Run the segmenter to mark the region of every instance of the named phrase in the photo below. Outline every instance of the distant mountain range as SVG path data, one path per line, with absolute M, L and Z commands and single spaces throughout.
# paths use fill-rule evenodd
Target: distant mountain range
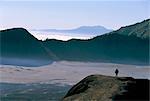
M 100 35 L 101 35 L 105 33 L 107 33 L 113 31 L 102 26 L 82 26 L 74 29 L 59 30 L 57 29 L 48 29 L 34 30 L 35 31 L 42 31 L 51 32 L 66 33 L 71 33 L 84 34 L 87 35 L 85 34 L 90 35 L 88 34 L 93 35 L 97 35 L 95 36 Z
M 113 62 L 117 63 L 138 64 L 149 64 L 149 40 L 150 36 L 149 32 L 150 26 L 149 27 L 150 19 L 149 19 L 142 22 L 132 25 L 120 28 L 120 29 L 88 40 L 84 40 L 74 39 L 67 41 L 61 41 L 53 39 L 46 40 L 44 41 L 40 41 L 35 38 L 26 30 L 21 28 L 17 28 L 5 30 L 0 31 L 1 45 L 1 64 L 13 64 L 11 61 L 15 59 L 19 59 L 34 60 L 35 65 L 40 65 L 47 64 L 51 61 L 59 61 L 63 60 L 74 61 L 82 61 L 103 62 Z M 29 61 L 27 62 L 21 62 L 20 66 L 21 65 L 29 64 L 32 65 Z M 45 62 L 38 62 L 36 61 L 47 61 Z M 83 28 L 79 28 L 82 29 L 86 29 L 85 27 Z

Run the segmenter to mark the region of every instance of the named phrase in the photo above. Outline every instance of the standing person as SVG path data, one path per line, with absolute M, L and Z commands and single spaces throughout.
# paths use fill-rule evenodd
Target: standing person
M 119 70 L 117 68 L 115 71 L 116 76 L 118 76 Z

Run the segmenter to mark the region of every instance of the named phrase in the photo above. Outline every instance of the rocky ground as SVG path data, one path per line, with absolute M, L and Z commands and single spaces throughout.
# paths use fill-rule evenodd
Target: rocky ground
M 72 87 L 68 92 L 64 98 L 63 101 L 149 101 L 149 85 L 150 81 L 147 79 L 136 79 L 129 77 L 115 77 L 99 75 L 92 75 L 88 76 Z

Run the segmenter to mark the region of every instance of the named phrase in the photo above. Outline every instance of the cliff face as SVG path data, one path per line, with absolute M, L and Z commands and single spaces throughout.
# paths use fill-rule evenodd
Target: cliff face
M 98 75 L 90 75 L 82 80 L 71 88 L 66 95 L 63 100 L 64 101 L 113 101 L 111 100 L 115 101 L 122 100 L 120 101 L 134 100 L 134 101 L 141 100 L 148 101 L 149 99 L 149 80 L 144 80 L 136 79 L 129 77 L 114 77 Z

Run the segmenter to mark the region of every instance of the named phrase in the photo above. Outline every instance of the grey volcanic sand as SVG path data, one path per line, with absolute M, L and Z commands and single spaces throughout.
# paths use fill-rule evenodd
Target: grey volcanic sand
M 75 62 L 61 61 L 59 62 L 55 62 L 49 65 L 38 67 L 25 67 L 19 66 L 1 65 L 0 68 L 0 82 L 3 83 L 46 83 L 53 84 L 57 83 L 62 84 L 67 84 L 71 85 L 75 84 L 85 77 L 92 74 L 99 74 L 113 76 L 115 75 L 114 72 L 116 68 L 118 68 L 120 72 L 119 71 L 119 76 L 121 77 L 128 76 L 136 78 L 150 78 L 150 70 L 149 66 L 145 66 L 129 65 L 118 64 L 108 63 L 100 63 L 82 62 Z

